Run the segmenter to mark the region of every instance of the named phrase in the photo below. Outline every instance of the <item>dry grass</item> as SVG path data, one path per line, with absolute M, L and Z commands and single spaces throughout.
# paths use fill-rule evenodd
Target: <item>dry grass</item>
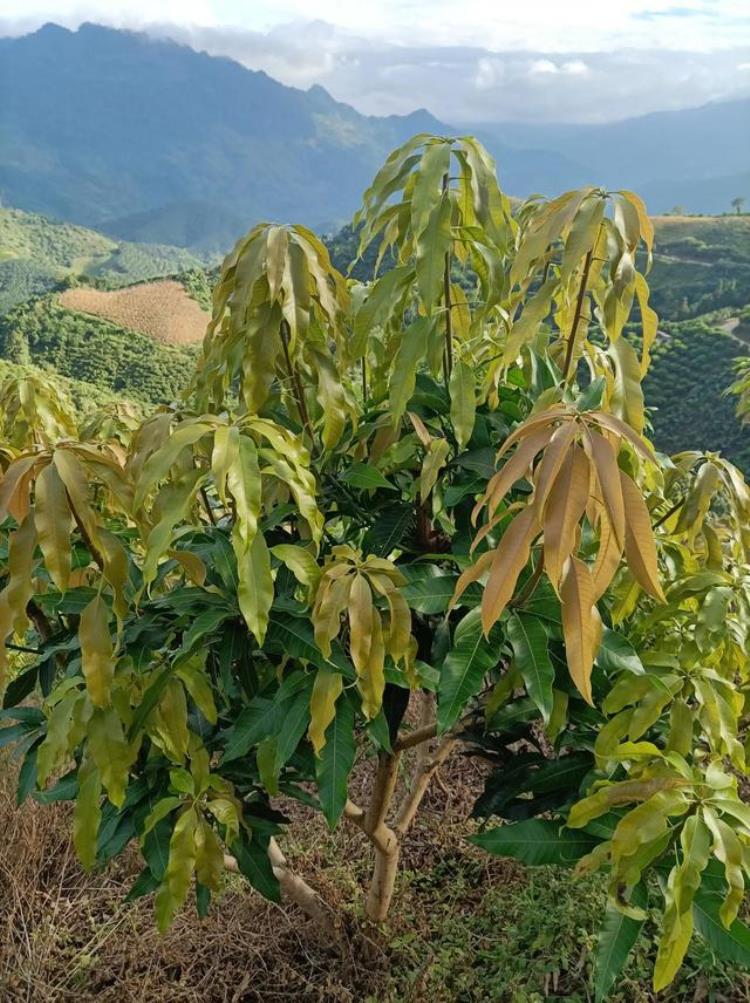
M 70 806 L 62 804 L 44 807 L 29 801 L 19 810 L 14 803 L 14 771 L 0 760 L 0 998 L 5 1003 L 25 1001 L 67 1003 L 97 999 L 121 1003 L 230 1003 L 289 1001 L 339 1003 L 393 998 L 382 994 L 390 963 L 389 951 L 360 932 L 362 883 L 369 873 L 370 853 L 360 830 L 345 824 L 329 835 L 320 816 L 296 804 L 284 806 L 295 819 L 282 844 L 292 866 L 297 866 L 330 903 L 346 909 L 339 943 L 334 949 L 320 940 L 308 921 L 292 907 L 269 904 L 237 878 L 229 876 L 225 890 L 204 920 L 199 919 L 192 904 L 181 912 L 168 934 L 161 938 L 154 927 L 151 897 L 126 905 L 122 900 L 140 868 L 139 855 L 134 846 L 102 872 L 87 874 L 78 866 L 70 842 Z M 457 854 L 477 856 L 478 887 L 505 881 L 514 868 L 480 854 L 463 842 L 466 815 L 481 783 L 482 766 L 459 758 L 445 767 L 445 783 L 432 788 L 403 852 L 406 869 L 451 865 Z M 392 933 L 399 934 L 399 907 L 396 901 Z M 422 999 L 416 986 L 409 999 Z
M 201 341 L 210 316 L 187 293 L 182 285 L 175 281 L 167 280 L 140 284 L 118 290 L 104 291 L 80 287 L 67 290 L 59 296 L 59 303 L 67 309 L 101 317 L 119 326 L 146 334 L 165 344 L 191 344 Z

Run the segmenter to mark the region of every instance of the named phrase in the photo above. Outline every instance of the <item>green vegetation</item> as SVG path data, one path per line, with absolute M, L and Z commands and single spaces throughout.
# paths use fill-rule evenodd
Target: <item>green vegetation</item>
M 73 279 L 92 281 L 96 284 L 111 288 L 187 270 L 192 274 L 203 266 L 195 255 L 178 248 L 115 241 L 93 230 L 14 209 L 0 208 L 0 315 L 31 296 L 48 292 L 61 282 Z
M 603 1001 L 650 965 L 655 993 L 689 980 L 685 959 L 715 956 L 707 974 L 720 989 L 723 965 L 750 968 L 750 931 L 740 914 L 750 862 L 750 810 L 742 799 L 748 726 L 744 695 L 750 682 L 750 489 L 725 458 L 696 450 L 665 460 L 648 447 L 643 384 L 659 332 L 636 252 L 651 249 L 654 231 L 638 195 L 587 188 L 512 210 L 478 141 L 419 135 L 395 150 L 366 192 L 357 220 L 361 248 L 373 242 L 399 264 L 353 291 L 305 226 L 258 224 L 227 255 L 216 285 L 211 322 L 180 409 L 112 407 L 80 424 L 51 379 L 13 378 L 0 387 L 0 567 L 0 667 L 5 685 L 0 740 L 19 752 L 18 800 L 72 801 L 73 845 L 85 869 L 104 868 L 132 844 L 142 861 L 129 898 L 152 895 L 157 927 L 165 933 L 193 896 L 200 917 L 221 906 L 228 871 L 240 874 L 266 899 L 294 901 L 325 941 L 339 940 L 344 923 L 394 957 L 394 992 L 527 998 L 561 992 Z M 452 761 L 471 851 L 537 868 L 573 868 L 601 889 L 573 913 L 566 879 L 526 873 L 523 887 L 477 894 L 469 925 L 439 912 L 468 893 L 471 868 L 437 865 L 440 826 L 430 830 L 431 871 L 408 846 L 438 770 Z M 349 829 L 368 849 L 368 863 L 352 870 L 347 900 L 319 893 L 290 863 L 281 846 L 295 801 L 332 830 Z M 48 316 L 35 325 L 33 308 L 7 334 L 14 352 L 74 355 L 82 367 L 88 334 L 65 316 L 53 318 L 65 336 L 50 344 Z M 439 939 L 430 972 L 411 918 L 419 894 Z M 287 850 L 305 862 L 320 840 L 309 824 Z M 459 774 L 479 761 L 484 789 L 469 793 Z M 98 355 L 125 358 L 116 328 Z M 539 928 L 539 909 L 556 925 L 554 936 Z M 603 905 L 604 917 L 595 941 L 590 924 Z M 638 303 L 637 340 L 626 324 Z
M 662 451 L 672 453 L 687 449 L 698 442 L 704 450 L 719 451 L 746 471 L 750 471 L 750 436 L 737 420 L 734 403 L 725 393 L 734 378 L 735 359 L 750 354 L 749 347 L 718 326 L 720 322 L 700 319 L 665 325 L 666 337 L 654 346 L 652 367 L 644 383 L 644 390 L 651 406 L 655 442 Z
M 716 217 L 660 217 L 655 221 L 656 237 L 654 266 L 649 276 L 652 304 L 662 319 L 676 321 L 692 318 L 726 307 L 744 307 L 750 295 L 750 217 Z
M 92 383 L 65 377 L 54 371 L 51 372 L 30 364 L 23 365 L 0 358 L 0 382 L 4 383 L 8 379 L 15 380 L 28 379 L 35 381 L 44 378 L 53 378 L 60 394 L 69 397 L 77 418 L 84 423 L 89 413 L 123 401 L 123 396 L 119 393 L 109 392 Z
M 19 305 L 0 319 L 0 357 L 19 364 L 32 364 L 74 380 L 93 385 L 102 391 L 152 403 L 167 402 L 176 399 L 189 380 L 195 361 L 195 348 L 164 345 L 145 335 L 118 327 L 99 318 L 70 311 L 59 306 L 53 297 L 47 296 Z

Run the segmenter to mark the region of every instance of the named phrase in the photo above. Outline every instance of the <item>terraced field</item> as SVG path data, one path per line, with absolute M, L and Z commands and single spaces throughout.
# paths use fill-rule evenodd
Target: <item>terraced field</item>
M 209 316 L 177 281 L 168 280 L 141 284 L 118 290 L 105 291 L 82 287 L 69 289 L 60 295 L 59 302 L 64 308 L 101 317 L 121 327 L 146 334 L 165 344 L 185 345 L 199 342 L 203 337 Z

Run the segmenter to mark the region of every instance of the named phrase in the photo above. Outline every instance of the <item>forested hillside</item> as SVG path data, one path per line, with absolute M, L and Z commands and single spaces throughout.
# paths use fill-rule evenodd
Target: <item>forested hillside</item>
M 72 276 L 86 276 L 107 287 L 117 287 L 150 278 L 203 267 L 204 262 L 189 251 L 165 245 L 133 243 L 112 239 L 97 231 L 12 208 L 0 208 L 0 314 L 32 296 L 44 293 L 61 281 Z
M 652 304 L 662 318 L 670 320 L 687 320 L 723 307 L 739 308 L 750 302 L 750 215 L 696 217 L 671 215 L 655 217 L 656 247 L 654 266 L 649 276 Z
M 0 355 L 15 362 L 31 362 L 68 377 L 89 381 L 103 390 L 153 402 L 175 398 L 195 355 L 190 348 L 175 348 L 162 342 L 197 342 L 206 326 L 199 312 L 183 324 L 178 302 L 170 298 L 168 286 L 133 287 L 131 308 L 126 299 L 108 308 L 106 295 L 82 288 L 63 294 L 63 299 L 38 295 L 75 276 L 102 289 L 122 288 L 155 276 L 172 274 L 204 311 L 209 310 L 214 273 L 188 252 L 172 247 L 118 243 L 95 231 L 16 210 L 0 210 L 0 243 L 4 260 L 0 260 L 0 309 L 20 304 L 0 322 Z M 734 358 L 748 353 L 747 341 L 731 322 L 750 300 L 750 216 L 695 217 L 670 215 L 655 217 L 656 239 L 654 265 L 648 277 L 652 303 L 659 315 L 662 332 L 647 385 L 657 446 L 671 453 L 695 441 L 694 429 L 702 446 L 721 451 L 746 469 L 750 469 L 749 437 L 736 420 L 733 402 L 724 393 L 732 379 Z M 363 281 L 373 273 L 376 255 L 372 247 L 357 261 L 358 234 L 349 225 L 326 239 L 335 267 Z M 380 270 L 393 266 L 386 253 Z M 454 278 L 462 283 L 466 278 L 454 270 Z
M 654 347 L 652 368 L 644 383 L 644 391 L 651 407 L 655 441 L 661 450 L 670 454 L 695 447 L 696 442 L 704 450 L 719 451 L 746 471 L 750 471 L 750 435 L 747 428 L 741 426 L 736 415 L 736 401 L 725 392 L 734 380 L 734 363 L 738 357 L 750 355 L 750 344 L 739 339 L 726 328 L 727 321 L 710 315 L 704 318 L 666 324 L 665 337 Z
M 100 318 L 65 309 L 59 305 L 54 296 L 46 296 L 17 306 L 0 319 L 0 357 L 16 364 L 31 364 L 71 379 L 91 384 L 108 394 L 119 394 L 127 398 L 155 403 L 174 400 L 187 383 L 195 361 L 195 348 L 163 344 L 147 335 L 115 325 Z

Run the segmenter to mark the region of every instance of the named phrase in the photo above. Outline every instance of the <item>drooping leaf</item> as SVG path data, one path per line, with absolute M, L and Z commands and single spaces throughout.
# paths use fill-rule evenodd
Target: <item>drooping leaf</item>
M 513 613 L 508 621 L 507 630 L 513 651 L 515 663 L 523 678 L 529 695 L 539 709 L 545 722 L 549 721 L 553 705 L 553 695 L 554 669 L 549 655 L 547 634 L 540 620 L 533 615 L 522 613 Z
M 611 903 L 608 903 L 597 940 L 594 981 L 595 997 L 597 1003 L 604 1003 L 615 981 L 621 973 L 640 933 L 644 920 L 626 914 Z M 631 899 L 634 904 L 641 909 L 645 908 L 647 900 L 646 890 L 642 884 L 634 888 Z
M 114 650 L 109 625 L 110 613 L 106 603 L 98 594 L 86 607 L 81 614 L 79 633 L 83 673 L 92 703 L 97 707 L 106 707 L 109 702 L 111 685 L 114 677 Z
M 522 822 L 501 826 L 470 837 L 470 841 L 493 855 L 512 857 L 529 866 L 548 865 L 552 864 L 570 866 L 591 851 L 597 841 L 583 832 L 573 832 L 550 820 L 529 819 Z
M 322 667 L 316 674 L 310 701 L 310 716 L 309 737 L 316 755 L 319 757 L 326 741 L 326 731 L 336 715 L 336 703 L 343 689 L 344 680 L 340 673 Z
M 348 778 L 354 763 L 355 755 L 354 708 L 352 702 L 345 697 L 338 700 L 334 719 L 330 722 L 325 735 L 325 743 L 316 764 L 316 772 L 321 808 L 330 828 L 334 828 L 345 806 L 348 794 Z
M 473 609 L 456 626 L 452 645 L 441 667 L 438 688 L 438 709 L 437 714 L 438 732 L 443 733 L 452 727 L 458 719 L 467 703 L 479 690 L 486 673 L 496 665 L 499 659 L 496 641 L 484 636 L 480 609 Z

